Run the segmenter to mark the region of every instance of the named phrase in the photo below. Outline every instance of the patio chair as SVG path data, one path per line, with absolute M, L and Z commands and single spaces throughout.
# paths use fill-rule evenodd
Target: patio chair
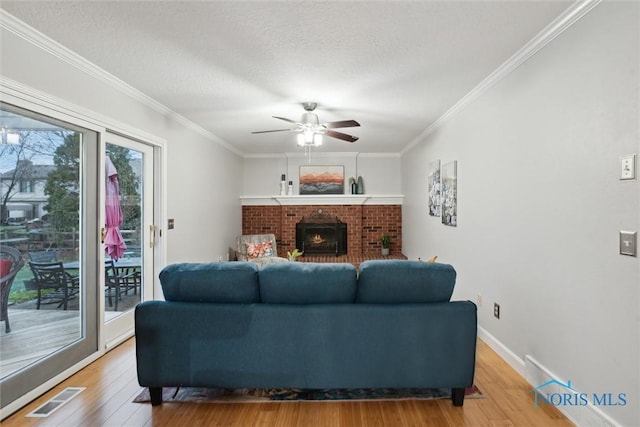
M 44 250 L 40 251 L 29 251 L 29 258 L 31 262 L 42 263 L 50 263 L 59 261 L 58 256 L 58 252 L 55 250 Z M 28 288 L 37 288 L 34 284 L 34 280 L 26 280 L 25 286 Z M 68 271 L 65 271 L 71 280 L 78 280 L 76 274 L 73 274 Z
M 128 295 L 129 291 L 132 290 L 135 296 L 141 285 L 141 273 L 138 267 L 121 267 L 115 266 L 120 276 L 125 289 L 124 291 L 125 295 Z
M 117 311 L 118 307 L 118 302 L 121 298 L 122 291 L 121 286 L 121 282 L 114 264 L 113 260 L 110 259 L 105 261 L 105 295 L 108 299 L 109 306 L 112 307 L 114 306 L 114 299 L 115 301 L 115 306 L 114 310 Z
M 58 258 L 57 251 L 53 250 L 44 250 L 42 251 L 29 251 L 29 257 L 30 261 L 35 262 L 41 263 L 50 262 L 57 262 Z
M 49 299 L 49 303 L 59 302 L 58 308 L 62 307 L 65 311 L 68 305 L 68 301 L 76 295 L 79 291 L 79 283 L 78 278 L 69 274 L 65 269 L 62 262 L 46 262 L 42 263 L 34 262 L 29 262 L 29 264 L 34 276 L 34 281 L 37 291 L 37 304 L 36 308 L 39 310 L 43 299 L 42 291 L 47 289 L 53 291 L 46 294 L 46 298 Z
M 236 241 L 238 261 L 248 261 L 256 263 L 260 266 L 270 263 L 288 261 L 286 258 L 278 257 L 277 250 L 276 239 L 274 234 L 256 234 L 254 235 L 242 235 L 237 237 Z
M 11 331 L 8 313 L 8 300 L 12 284 L 18 272 L 22 269 L 24 262 L 20 251 L 12 247 L 4 246 L 0 246 L 0 321 L 5 320 L 5 332 L 8 333 Z
M 118 267 L 112 259 L 105 260 L 105 295 L 108 299 L 109 306 L 114 308 L 116 312 L 118 309 L 118 302 L 121 298 L 121 294 L 128 294 L 129 290 L 133 290 L 135 295 L 137 293 L 137 289 L 140 285 L 140 273 L 137 268 L 129 267 Z

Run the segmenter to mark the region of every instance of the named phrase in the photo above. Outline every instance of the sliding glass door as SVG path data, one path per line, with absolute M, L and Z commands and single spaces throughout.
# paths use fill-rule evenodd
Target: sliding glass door
M 10 281 L 2 281 L 3 320 L 0 325 L 0 405 L 4 407 L 97 351 L 98 347 L 98 303 L 102 293 L 99 268 L 101 258 L 98 228 L 100 183 L 98 179 L 99 151 L 98 132 L 9 105 L 0 103 L 0 253 L 17 252 L 25 263 Z M 4 277 L 10 268 L 0 274 Z
M 134 328 L 134 310 L 136 303 L 153 297 L 153 268 L 155 232 L 153 217 L 153 197 L 154 193 L 153 178 L 153 147 L 135 140 L 107 132 L 105 136 L 105 173 L 104 204 L 105 220 L 103 236 L 104 250 L 104 260 L 106 271 L 104 316 L 105 322 L 104 334 L 107 348 L 132 335 Z

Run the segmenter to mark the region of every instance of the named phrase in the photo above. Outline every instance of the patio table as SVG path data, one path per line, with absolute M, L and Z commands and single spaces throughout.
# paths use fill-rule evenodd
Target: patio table
M 142 265 L 141 258 L 137 257 L 130 258 L 121 258 L 117 261 L 113 261 L 116 269 L 121 268 L 141 268 Z M 68 262 L 63 262 L 63 266 L 67 269 L 77 270 L 81 267 L 79 261 L 70 261 Z

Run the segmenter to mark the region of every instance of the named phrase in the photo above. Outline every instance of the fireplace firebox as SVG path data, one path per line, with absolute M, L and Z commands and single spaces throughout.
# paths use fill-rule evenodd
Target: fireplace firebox
M 347 224 L 342 222 L 336 217 L 326 214 L 319 209 L 308 217 L 303 217 L 301 221 L 296 224 L 296 247 L 306 254 L 334 254 L 337 256 L 347 253 Z

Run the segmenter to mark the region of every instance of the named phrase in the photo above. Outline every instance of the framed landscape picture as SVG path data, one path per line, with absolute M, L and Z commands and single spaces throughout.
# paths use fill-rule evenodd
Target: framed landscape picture
M 300 165 L 299 194 L 301 195 L 344 194 L 344 166 L 332 166 Z

